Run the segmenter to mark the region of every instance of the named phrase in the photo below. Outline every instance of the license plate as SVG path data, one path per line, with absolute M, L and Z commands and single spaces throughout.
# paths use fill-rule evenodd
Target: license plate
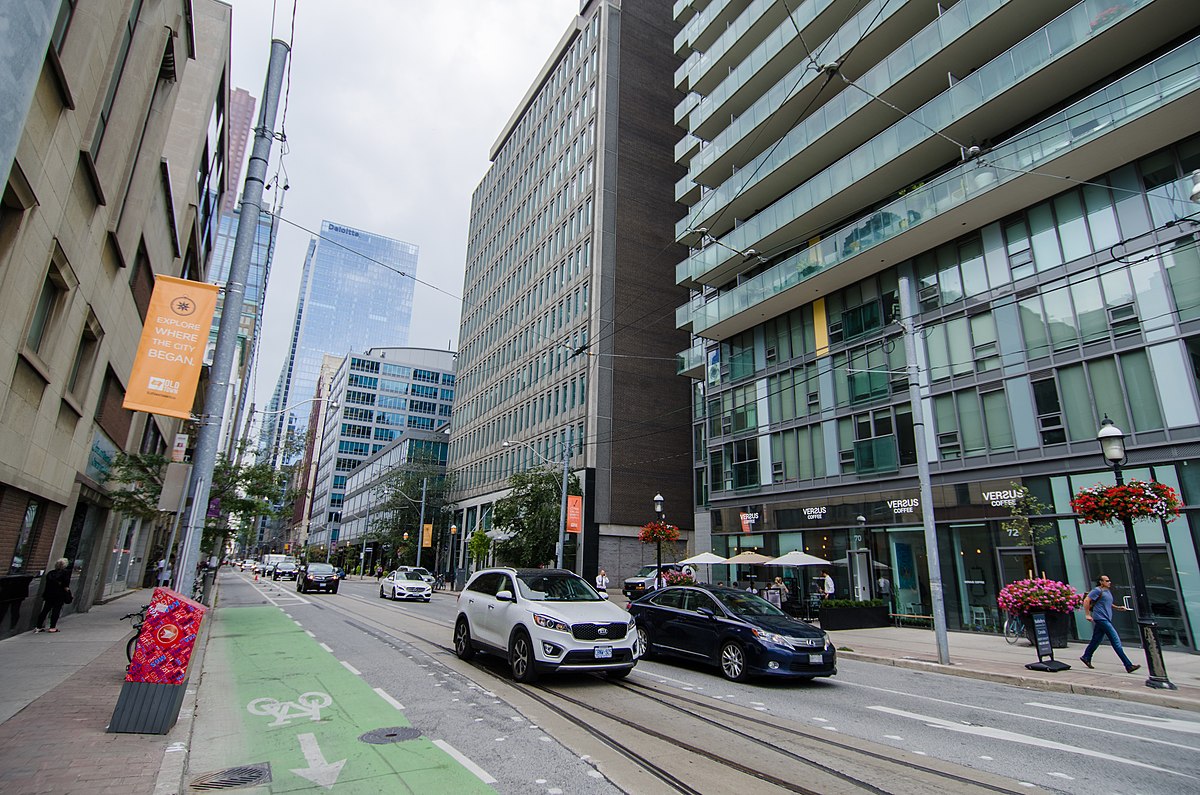
M 824 662 L 823 658 L 823 654 L 809 654 L 809 663 L 816 665 L 822 664 Z
M 594 650 L 596 660 L 597 659 L 611 659 L 613 650 L 612 646 L 597 646 Z

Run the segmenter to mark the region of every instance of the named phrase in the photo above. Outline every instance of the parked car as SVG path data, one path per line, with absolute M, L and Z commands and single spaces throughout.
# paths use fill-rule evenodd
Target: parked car
M 628 612 L 614 604 L 574 572 L 558 569 L 488 568 L 473 574 L 458 599 L 458 612 L 453 635 L 456 655 L 465 661 L 481 650 L 507 658 L 514 679 L 527 684 L 536 681 L 540 674 L 555 671 L 601 671 L 614 679 L 626 677 L 636 664 L 636 627 Z
M 427 603 L 431 601 L 432 587 L 417 572 L 396 570 L 388 574 L 381 582 L 379 594 L 380 598 L 412 600 L 421 600 Z
M 396 571 L 407 572 L 412 572 L 418 574 L 421 578 L 423 580 L 431 585 L 435 582 L 435 577 L 426 569 L 422 567 L 399 566 Z
M 298 575 L 298 566 L 294 560 L 285 560 L 276 563 L 271 573 L 272 579 L 276 581 L 284 579 L 296 580 Z
M 307 593 L 311 590 L 322 591 L 327 591 L 332 594 L 337 594 L 340 583 L 340 579 L 333 566 L 327 563 L 314 562 L 306 565 L 301 574 L 297 579 L 296 590 L 301 593 Z
M 651 565 L 643 566 L 635 576 L 624 580 L 622 592 L 627 598 L 634 600 L 657 588 L 657 579 L 656 575 L 657 565 Z M 662 573 L 686 571 L 694 577 L 696 572 L 689 566 L 677 563 L 663 563 L 662 568 Z
M 749 592 L 724 587 L 702 586 L 675 586 L 656 591 L 632 603 L 630 611 L 637 623 L 639 653 L 648 657 L 659 654 L 706 662 L 718 666 L 725 678 L 741 682 L 751 676 L 824 677 L 836 675 L 836 650 L 823 631 L 803 621 L 790 617 L 769 602 Z

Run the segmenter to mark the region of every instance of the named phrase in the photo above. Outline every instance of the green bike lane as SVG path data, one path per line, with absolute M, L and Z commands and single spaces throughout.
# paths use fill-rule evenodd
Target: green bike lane
M 189 779 L 211 770 L 269 762 L 272 780 L 258 791 L 287 792 L 332 789 L 337 792 L 451 793 L 495 793 L 481 779 L 443 748 L 414 729 L 395 700 L 380 693 L 336 659 L 277 606 L 232 607 L 215 610 L 205 657 L 191 753 Z

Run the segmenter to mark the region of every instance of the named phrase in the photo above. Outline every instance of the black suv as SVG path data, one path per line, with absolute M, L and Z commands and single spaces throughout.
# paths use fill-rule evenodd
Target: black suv
M 272 574 L 272 579 L 276 581 L 283 579 L 297 580 L 298 570 L 297 564 L 293 561 L 282 561 L 274 567 Z

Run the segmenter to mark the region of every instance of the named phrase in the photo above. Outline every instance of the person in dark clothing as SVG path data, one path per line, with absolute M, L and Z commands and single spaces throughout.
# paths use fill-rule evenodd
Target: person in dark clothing
M 70 578 L 69 559 L 61 558 L 55 564 L 55 568 L 46 575 L 46 582 L 43 593 L 43 605 L 36 623 L 35 631 L 39 632 L 43 631 L 58 632 L 57 625 L 63 606 L 70 598 Z M 50 626 L 48 630 L 44 630 L 44 625 L 48 614 L 50 618 Z

